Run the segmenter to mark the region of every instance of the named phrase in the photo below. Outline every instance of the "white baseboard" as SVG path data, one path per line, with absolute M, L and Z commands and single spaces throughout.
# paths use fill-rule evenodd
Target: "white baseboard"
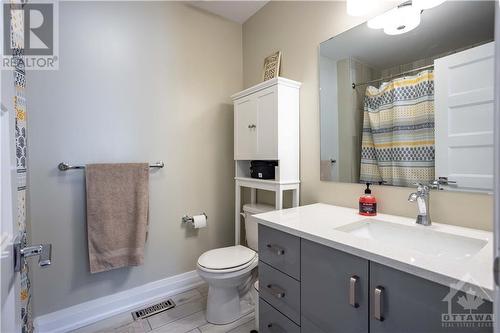
M 199 276 L 195 270 L 153 282 L 121 292 L 82 303 L 44 315 L 35 318 L 34 323 L 36 333 L 62 333 L 82 327 L 127 311 L 129 311 L 151 303 L 159 299 L 171 296 L 192 289 L 204 283 Z

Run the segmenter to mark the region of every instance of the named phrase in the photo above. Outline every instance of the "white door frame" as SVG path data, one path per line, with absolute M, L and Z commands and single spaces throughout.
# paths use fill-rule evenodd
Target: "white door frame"
M 21 332 L 21 322 L 19 292 L 20 294 L 20 274 L 14 271 L 14 259 L 13 242 L 19 231 L 15 218 L 15 205 L 17 201 L 15 180 L 16 172 L 14 142 L 15 114 L 13 108 L 13 98 L 14 94 L 13 75 L 12 71 L 0 71 L 0 90 L 1 94 L 0 127 L 0 217 L 0 259 L 1 263 L 0 268 L 1 301 L 0 312 L 0 332 Z
M 16 217 L 17 195 L 15 179 L 16 175 L 15 142 L 15 121 L 16 115 L 14 109 L 14 76 L 12 70 L 0 70 L 0 332 L 15 333 L 21 332 L 20 296 L 20 274 L 14 271 L 14 255 L 13 245 L 14 239 L 19 233 Z M 0 6 L 0 16 L 3 17 L 4 6 Z M 3 36 L 3 24 L 0 24 L 0 36 Z

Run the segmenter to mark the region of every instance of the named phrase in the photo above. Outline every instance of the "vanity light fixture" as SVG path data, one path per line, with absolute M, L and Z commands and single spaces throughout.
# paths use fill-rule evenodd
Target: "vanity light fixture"
M 358 17 L 367 15 L 370 12 L 378 6 L 380 0 L 346 0 L 346 7 L 347 13 L 348 15 Z
M 447 0 L 412 0 L 412 2 L 413 6 L 417 8 L 422 10 L 426 9 L 430 9 L 438 6 L 445 2 Z
M 388 35 L 397 35 L 405 33 L 410 31 L 416 28 L 420 24 L 421 18 L 420 14 L 420 10 L 410 5 L 399 7 L 393 10 L 394 12 L 390 15 L 388 19 L 388 23 L 383 26 L 384 33 Z
M 418 27 L 421 21 L 421 14 L 423 10 L 435 7 L 446 1 L 447 0 L 414 0 L 405 2 L 381 15 L 374 17 L 367 22 L 368 27 L 374 29 L 383 29 L 384 32 L 389 35 L 399 35 L 410 31 Z

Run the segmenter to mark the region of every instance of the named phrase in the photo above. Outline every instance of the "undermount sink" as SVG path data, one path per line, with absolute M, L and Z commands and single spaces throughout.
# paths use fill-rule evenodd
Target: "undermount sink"
M 487 244 L 487 240 L 473 238 L 436 231 L 427 227 L 419 226 L 408 226 L 375 219 L 366 219 L 336 228 L 336 230 L 342 231 L 361 238 L 377 241 L 384 244 L 396 247 L 401 250 L 408 249 L 427 256 L 438 257 L 444 259 L 452 259 L 456 260 L 469 258 L 476 254 Z

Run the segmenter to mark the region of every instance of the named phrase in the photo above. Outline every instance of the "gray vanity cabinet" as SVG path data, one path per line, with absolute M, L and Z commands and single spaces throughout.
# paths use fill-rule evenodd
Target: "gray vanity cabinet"
M 475 323 L 474 327 L 460 327 L 461 323 L 443 323 L 442 316 L 448 313 L 448 302 L 444 299 L 448 296 L 452 296 L 452 313 L 465 313 L 456 300 L 465 293 L 450 291 L 450 288 L 380 264 L 370 262 L 370 295 L 371 301 L 370 312 L 370 333 L 429 333 L 492 332 L 492 328 L 484 323 Z M 477 310 L 470 313 L 492 313 L 492 303 L 487 301 L 483 303 Z
M 300 278 L 300 251 L 301 239 L 290 234 L 271 228 L 259 225 L 259 298 L 259 316 L 259 332 L 263 333 L 268 332 L 275 332 L 300 333 L 300 318 L 301 308 L 300 291 L 301 287 Z
M 310 241 L 301 239 L 301 320 L 302 332 L 312 333 L 316 332 L 329 333 L 352 333 L 359 333 L 368 332 L 368 316 L 369 302 L 368 297 L 369 261 Z
M 463 292 L 450 291 L 450 288 L 398 270 L 271 228 L 259 225 L 259 256 L 261 260 L 259 264 L 260 306 L 260 332 L 319 333 L 478 333 L 493 332 L 490 322 L 446 322 L 447 313 L 480 315 L 492 313 L 492 302 L 474 297 L 466 297 Z

